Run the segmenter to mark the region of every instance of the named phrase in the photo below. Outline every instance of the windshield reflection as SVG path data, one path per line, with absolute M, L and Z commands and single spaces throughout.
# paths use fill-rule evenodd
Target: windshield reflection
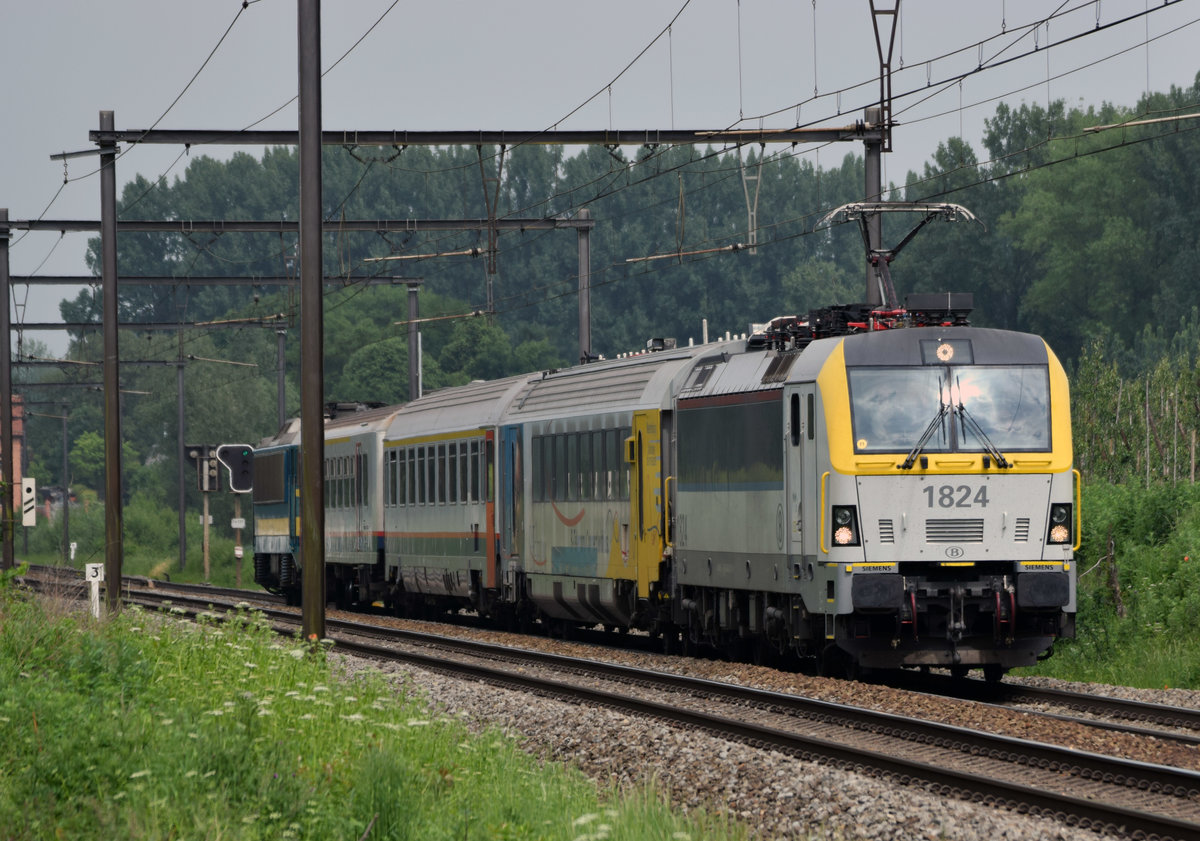
M 942 406 L 950 408 L 965 407 L 989 441 L 1001 451 L 1041 451 L 1050 450 L 1049 386 L 1046 366 L 933 366 L 917 368 L 878 367 L 848 368 L 855 451 L 860 453 L 909 451 L 921 437 Z M 950 423 L 922 446 L 925 452 L 983 452 L 989 449 L 968 424 Z

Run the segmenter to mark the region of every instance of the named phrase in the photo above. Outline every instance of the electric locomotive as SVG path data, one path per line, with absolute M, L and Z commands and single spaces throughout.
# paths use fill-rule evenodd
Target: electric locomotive
M 869 307 L 847 317 L 845 335 L 810 340 L 814 319 L 778 319 L 761 339 L 766 347 L 700 358 L 675 401 L 676 459 L 671 617 L 688 639 L 769 657 L 790 652 L 815 658 L 826 671 L 852 674 L 863 668 L 946 667 L 959 674 L 976 667 L 995 680 L 1011 667 L 1033 664 L 1059 637 L 1073 636 L 1075 605 L 1073 555 L 1079 536 L 1078 475 L 1072 469 L 1068 384 L 1063 368 L 1043 340 L 1031 335 L 965 326 L 969 296 L 910 296 L 908 306 L 871 330 Z

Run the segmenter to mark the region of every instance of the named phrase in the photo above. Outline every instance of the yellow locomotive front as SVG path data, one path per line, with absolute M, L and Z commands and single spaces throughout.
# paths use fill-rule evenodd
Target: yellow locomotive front
M 826 638 L 855 665 L 884 668 L 938 666 L 960 673 L 977 666 L 991 679 L 1045 655 L 1058 637 L 1073 636 L 1075 607 L 1074 551 L 1079 539 L 1078 475 L 1073 471 L 1068 382 L 1060 363 L 1042 339 L 1032 335 L 968 327 L 938 326 L 872 332 L 843 338 L 825 360 L 817 380 L 828 450 L 818 455 L 817 565 L 826 588 Z

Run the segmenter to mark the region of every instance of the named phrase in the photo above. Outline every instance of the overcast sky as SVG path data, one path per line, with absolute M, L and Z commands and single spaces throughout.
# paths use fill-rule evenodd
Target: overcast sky
M 830 126 L 853 122 L 878 94 L 877 22 L 887 43 L 892 17 L 872 18 L 870 0 L 610 0 L 599 4 L 558 0 L 344 0 L 323 5 L 322 67 L 330 68 L 322 84 L 324 129 L 622 129 Z M 99 110 L 113 110 L 117 129 L 290 129 L 297 127 L 296 88 L 296 0 L 191 0 L 36 0 L 0 0 L 0 116 L 0 203 L 13 219 L 99 219 L 99 187 L 94 158 L 71 159 L 66 174 L 50 154 L 89 149 L 88 132 L 98 127 Z M 1079 10 L 1030 30 L 1061 4 L 1044 0 L 902 0 L 893 50 L 894 152 L 884 157 L 884 181 L 902 182 L 907 169 L 920 170 L 940 141 L 962 133 L 979 153 L 983 123 L 999 101 L 1133 106 L 1144 92 L 1191 85 L 1200 66 L 1200 0 L 1102 0 L 1066 0 L 1060 8 Z M 16 233 L 10 256 L 10 274 L 85 274 L 86 234 Z M 118 190 L 138 173 L 150 179 L 183 175 L 189 159 L 177 148 L 141 145 L 118 160 Z M 13 288 L 14 321 L 58 321 L 57 300 L 78 290 L 20 284 Z M 836 166 L 847 152 L 863 153 L 859 144 L 809 151 L 820 167 Z M 937 82 L 1008 57 L 1016 59 L 946 87 Z M 66 346 L 63 333 L 30 334 L 57 352 Z M 189 152 L 225 157 L 234 150 L 222 147 Z M 896 0 L 876 0 L 876 8 L 893 9 Z M 1136 19 L 1109 29 L 1106 25 L 1132 15 Z

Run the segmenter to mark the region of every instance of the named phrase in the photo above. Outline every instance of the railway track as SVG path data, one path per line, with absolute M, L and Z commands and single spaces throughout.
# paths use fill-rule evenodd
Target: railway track
M 838 704 L 706 680 L 444 636 L 331 619 L 326 624 L 340 652 L 381 660 L 400 661 L 430 670 L 585 705 L 602 706 L 743 742 L 749 745 L 925 787 L 944 796 L 974 800 L 1079 826 L 1135 838 L 1183 840 L 1200 837 L 1200 772 L 1187 768 L 1140 762 Z M 169 602 L 178 609 L 186 599 L 193 599 L 196 612 L 209 610 L 210 591 L 191 596 L 145 590 L 133 597 L 146 604 Z M 295 633 L 300 620 L 296 612 L 267 609 L 266 614 L 284 633 Z
M 1200 746 L 1200 710 L 1188 707 L 1174 706 L 1106 695 L 1011 683 L 996 684 L 974 679 L 966 680 L 927 676 L 907 676 L 889 684 L 942 697 L 951 697 L 1008 709 L 1015 709 L 1119 732 L 1140 734 Z
M 939 675 L 904 673 L 887 681 L 886 685 L 943 697 L 951 697 L 994 706 L 1024 710 L 1040 715 L 1116 731 L 1152 736 L 1188 744 L 1200 744 L 1200 709 L 1151 703 L 1144 701 L 1052 688 L 951 678 Z M 226 607 L 243 601 L 261 609 L 281 609 L 285 603 L 282 598 L 261 591 L 215 587 L 210 585 L 166 582 L 127 575 L 124 585 L 129 593 L 136 589 L 186 595 L 190 598 L 220 600 Z M 31 567 L 30 574 L 38 577 L 53 576 L 60 587 L 83 583 L 79 572 L 56 567 Z M 338 620 L 330 620 L 331 627 L 338 627 Z

